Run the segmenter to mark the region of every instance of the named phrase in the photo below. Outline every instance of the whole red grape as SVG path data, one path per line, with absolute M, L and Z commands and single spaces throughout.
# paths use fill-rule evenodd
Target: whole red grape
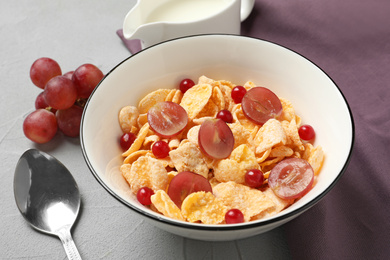
M 90 95 L 94 89 L 104 76 L 101 70 L 94 65 L 92 64 L 88 64 L 88 63 L 80 66 L 73 72 L 72 79 L 76 87 L 77 91 L 79 97 L 84 98 L 89 98 Z
M 75 137 L 79 136 L 81 120 L 83 109 L 77 105 L 73 105 L 73 106 L 67 109 L 63 110 L 59 110 L 56 112 L 56 116 L 58 123 L 58 128 L 67 136 L 71 137 Z
M 58 63 L 54 60 L 50 58 L 44 57 L 37 59 L 32 65 L 30 69 L 30 77 L 34 85 L 35 85 L 40 88 L 44 89 L 48 81 L 53 77 L 61 75 L 62 73 L 61 69 Z
M 37 109 L 26 117 L 23 123 L 23 131 L 26 137 L 32 141 L 36 143 L 40 143 L 40 144 L 49 142 L 53 138 L 57 132 L 57 123 L 55 115 L 51 112 L 45 109 Z

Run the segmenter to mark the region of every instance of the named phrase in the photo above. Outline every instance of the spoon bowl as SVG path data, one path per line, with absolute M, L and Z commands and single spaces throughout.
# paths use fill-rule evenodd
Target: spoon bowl
M 14 182 L 14 192 L 16 203 L 22 215 L 29 224 L 36 229 L 44 233 L 57 236 L 61 239 L 67 255 L 69 259 L 81 259 L 81 258 L 71 236 L 70 230 L 76 219 L 80 208 L 80 195 L 77 184 L 71 174 L 65 166 L 55 158 L 43 152 L 33 149 L 29 149 L 20 158 L 15 169 Z

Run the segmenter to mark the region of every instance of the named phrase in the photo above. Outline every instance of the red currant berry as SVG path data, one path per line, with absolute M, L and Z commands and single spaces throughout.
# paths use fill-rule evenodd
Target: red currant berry
M 158 141 L 153 144 L 152 149 L 153 154 L 158 158 L 164 158 L 168 156 L 170 151 L 170 148 L 167 142 L 163 141 Z
M 257 169 L 254 169 L 247 171 L 245 175 L 245 183 L 250 187 L 255 188 L 259 187 L 263 184 L 264 180 L 264 176 L 262 171 Z
M 146 205 L 151 205 L 151 197 L 154 193 L 155 192 L 151 189 L 147 187 L 143 187 L 139 189 L 137 193 L 137 200 L 143 205 L 148 206 Z
M 315 132 L 312 126 L 308 125 L 303 125 L 299 128 L 298 132 L 301 139 L 306 141 L 314 139 L 315 135 Z
M 226 224 L 233 224 L 240 223 L 244 222 L 244 216 L 242 212 L 238 209 L 232 209 L 228 211 L 227 212 L 225 215 L 225 220 Z
M 180 83 L 179 88 L 180 86 L 180 89 L 183 94 L 189 89 L 195 85 L 194 81 L 190 79 L 183 79 Z
M 227 123 L 232 123 L 233 121 L 233 117 L 230 111 L 228 110 L 221 110 L 217 113 L 216 118 L 217 118 L 221 119 Z
M 243 86 L 237 86 L 233 88 L 231 92 L 231 96 L 233 100 L 236 104 L 241 103 L 242 100 L 247 91 L 246 90 Z
M 136 139 L 136 135 L 132 133 L 126 133 L 122 135 L 120 139 L 120 144 L 123 150 L 126 151 L 128 150 L 135 140 Z

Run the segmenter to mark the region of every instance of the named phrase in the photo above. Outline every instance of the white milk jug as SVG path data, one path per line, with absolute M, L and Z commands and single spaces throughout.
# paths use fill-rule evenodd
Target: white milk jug
M 191 35 L 215 33 L 240 34 L 241 18 L 241 0 L 138 0 L 136 4 L 128 13 L 125 18 L 123 25 L 123 34 L 126 39 L 140 39 L 142 48 L 148 47 L 157 43 L 175 38 Z

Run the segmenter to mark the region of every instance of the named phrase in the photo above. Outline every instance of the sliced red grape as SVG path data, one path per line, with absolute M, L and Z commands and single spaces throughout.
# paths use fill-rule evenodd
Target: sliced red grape
M 184 108 L 177 104 L 173 102 L 166 101 L 164 102 L 160 102 L 155 105 L 148 111 L 147 116 L 148 122 L 153 131 L 158 135 L 164 138 L 168 138 L 176 135 L 182 131 L 186 126 L 188 122 L 188 117 L 187 113 Z
M 84 64 L 80 66 L 73 72 L 72 79 L 77 89 L 78 95 L 79 97 L 84 98 L 89 98 L 90 95 L 94 89 L 104 76 L 104 75 L 101 70 L 94 65 L 92 64 Z
M 32 141 L 38 143 L 45 143 L 50 141 L 55 135 L 57 131 L 57 123 L 55 115 L 51 112 L 45 109 L 37 109 L 37 110 L 28 115 L 25 119 L 23 123 L 23 131 L 26 137 Z
M 179 173 L 173 177 L 169 185 L 168 190 L 168 195 L 176 205 L 180 208 L 184 199 L 190 194 L 194 192 L 203 191 L 208 192 L 212 192 L 212 188 L 208 180 L 204 177 L 198 174 L 189 171 L 185 171 Z
M 62 73 L 61 69 L 58 63 L 54 60 L 46 57 L 42 57 L 42 58 L 37 59 L 32 65 L 30 69 L 30 77 L 34 85 L 35 85 L 40 88 L 44 89 L 48 81 L 53 77 L 61 75 Z
M 255 87 L 247 91 L 243 98 L 241 103 L 243 112 L 246 117 L 252 121 L 257 124 L 263 124 L 267 121 L 272 118 L 276 118 L 281 115 L 282 111 L 282 105 L 279 98 L 270 90 L 266 88 L 262 87 Z
M 74 84 L 71 80 L 64 76 L 57 76 L 51 79 L 50 79 L 46 86 L 44 90 L 44 97 L 47 104 L 51 107 L 58 109 L 66 109 L 71 107 L 75 102 L 77 98 L 77 92 L 76 88 Z
M 212 158 L 217 159 L 223 159 L 228 157 L 231 153 L 233 149 L 234 145 L 234 137 L 232 132 L 230 128 L 223 120 L 219 119 L 206 119 L 202 124 L 199 130 L 198 138 L 198 142 L 202 152 Z
M 306 160 L 298 158 L 289 158 L 283 160 L 276 165 L 271 171 L 269 176 L 268 181 L 270 187 L 275 193 L 278 196 L 285 199 L 293 199 L 301 197 L 305 194 L 311 189 L 314 179 L 314 172 L 310 164 Z
M 63 110 L 59 110 L 56 112 L 56 116 L 58 124 L 58 128 L 67 136 L 71 137 L 75 137 L 79 136 L 80 126 L 83 109 L 77 105 L 73 105 L 73 106 L 67 109 Z

